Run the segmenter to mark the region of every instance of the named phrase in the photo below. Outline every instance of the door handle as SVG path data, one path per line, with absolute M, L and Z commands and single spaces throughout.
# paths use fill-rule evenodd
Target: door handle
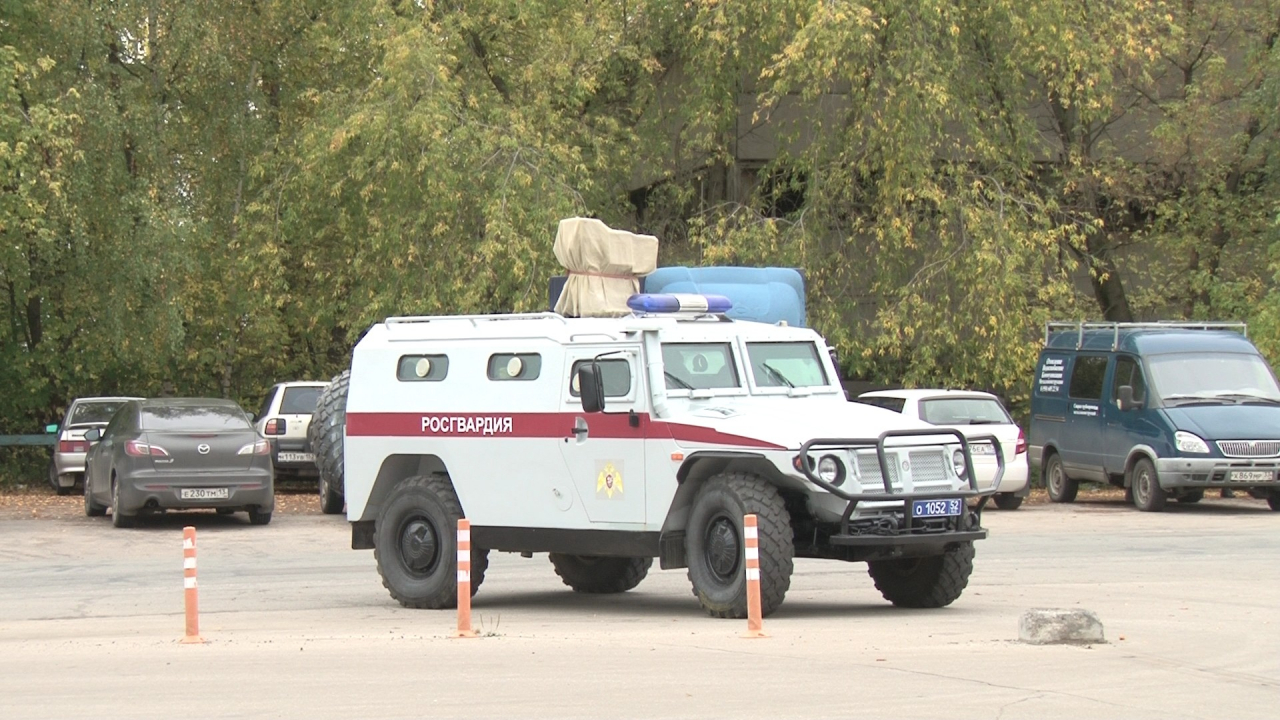
M 572 431 L 577 440 L 580 442 L 587 439 L 589 430 L 586 420 L 581 417 L 576 417 Z

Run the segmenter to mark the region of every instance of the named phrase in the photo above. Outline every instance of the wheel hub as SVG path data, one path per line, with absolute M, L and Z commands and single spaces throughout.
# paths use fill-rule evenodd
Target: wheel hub
M 424 575 L 429 574 L 438 561 L 440 549 L 437 534 L 428 519 L 416 516 L 407 519 L 402 525 L 400 545 L 406 568 L 412 573 Z
M 719 581 L 733 580 L 737 573 L 742 552 L 736 525 L 727 517 L 722 516 L 717 518 L 708 525 L 706 533 L 705 552 L 708 567 Z

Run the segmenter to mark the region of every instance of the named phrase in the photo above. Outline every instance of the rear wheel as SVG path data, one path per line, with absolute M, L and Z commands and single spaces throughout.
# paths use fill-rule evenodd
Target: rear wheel
M 113 474 L 111 489 L 111 509 L 112 525 L 117 528 L 133 528 L 136 524 L 136 515 L 126 514 L 121 511 L 120 500 L 119 483 Z
M 1168 497 L 1168 493 L 1160 487 L 1156 470 L 1150 460 L 1146 458 L 1140 458 L 1135 462 L 1131 476 L 1131 483 L 1134 504 L 1140 511 L 1157 512 L 1164 510 Z
M 273 515 L 272 510 L 261 510 L 257 508 L 250 508 L 248 512 L 250 524 L 255 525 L 266 525 L 270 523 Z
M 1271 510 L 1276 511 L 1280 511 L 1280 491 L 1272 490 L 1267 497 L 1268 504 Z
M 1078 482 L 1069 478 L 1064 471 L 1060 457 L 1055 453 L 1046 458 L 1044 474 L 1047 491 L 1051 502 L 1069 503 L 1075 501 L 1078 491 Z
M 550 553 L 550 560 L 562 581 L 576 592 L 587 594 L 611 594 L 624 592 L 634 588 L 645 578 L 654 560 L 647 557 L 608 557 L 573 555 Z
M 788 589 L 793 567 L 794 547 L 791 521 L 782 498 L 775 487 L 755 474 L 734 471 L 713 477 L 700 490 L 690 511 L 685 540 L 689 579 L 702 606 L 712 617 L 743 618 L 747 612 L 747 597 L 744 554 L 743 523 L 745 514 L 757 514 L 761 605 L 762 615 L 769 615 L 780 606 Z
M 1013 493 L 997 493 L 994 497 L 994 502 L 997 508 L 1004 510 L 1015 510 L 1019 508 L 1023 502 L 1024 498 L 1018 496 Z
M 319 474 L 318 486 L 321 509 L 324 514 L 340 514 L 344 506 L 344 434 L 346 405 L 351 371 L 347 369 L 335 377 L 320 395 L 308 429 L 308 436 L 315 455 Z
M 374 553 L 379 573 L 391 596 L 406 607 L 439 609 L 456 607 L 457 598 L 457 521 L 463 516 L 461 507 L 447 475 L 413 476 L 401 482 L 383 507 L 376 524 Z M 472 545 L 471 554 L 471 595 L 475 594 L 483 580 L 488 561 L 487 550 Z
M 948 549 L 942 555 L 868 562 L 868 571 L 876 587 L 885 599 L 900 607 L 919 608 L 940 608 L 950 604 L 960 597 L 972 572 L 975 553 L 972 542 L 964 542 Z
M 57 472 L 55 464 L 51 462 L 48 470 L 49 476 L 48 478 L 51 486 L 57 495 L 62 496 L 69 495 L 72 489 L 72 486 L 63 486 L 60 482 L 60 477 Z

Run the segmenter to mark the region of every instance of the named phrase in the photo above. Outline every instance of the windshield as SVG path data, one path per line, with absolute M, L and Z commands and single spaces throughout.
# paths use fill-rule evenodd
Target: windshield
M 753 379 L 757 387 L 807 387 L 828 385 L 828 381 L 815 344 L 811 342 L 748 342 L 747 349 Z
M 947 398 L 920 401 L 920 418 L 935 425 L 1012 424 L 1012 420 L 998 400 L 987 398 Z
M 1259 399 L 1280 402 L 1280 390 L 1270 369 L 1260 356 L 1240 353 L 1197 353 L 1193 354 L 1159 355 L 1148 357 L 1147 362 L 1151 377 L 1151 384 L 1162 400 L 1171 402 L 1205 400 L 1240 401 Z
M 663 344 L 662 348 L 667 390 L 717 389 L 741 387 L 734 362 L 731 348 L 728 343 L 679 343 L 675 344 Z
M 107 424 L 114 414 L 126 401 L 119 401 L 108 401 L 81 403 L 76 405 L 68 422 L 68 426 L 92 424 Z

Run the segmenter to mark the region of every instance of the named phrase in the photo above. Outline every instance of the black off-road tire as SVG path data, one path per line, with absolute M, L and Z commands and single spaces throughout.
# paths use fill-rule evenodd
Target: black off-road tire
M 248 509 L 249 521 L 251 525 L 267 525 L 272 521 L 273 510 L 261 510 L 252 507 Z
M 1063 469 L 1060 457 L 1057 453 L 1052 453 L 1045 459 L 1044 476 L 1047 491 L 1050 501 L 1060 503 L 1070 503 L 1076 499 L 1078 492 L 1078 482 L 1069 478 Z
M 1182 504 L 1194 504 L 1200 502 L 1204 497 L 1204 489 L 1195 489 L 1186 491 L 1176 496 L 1176 500 Z
M 100 517 L 105 516 L 107 510 L 106 506 L 101 505 L 94 501 L 90 492 L 90 484 L 88 481 L 86 472 L 86 479 L 84 483 L 84 507 L 85 515 L 89 517 Z
M 119 489 L 117 481 L 113 474 L 112 481 L 112 490 L 111 494 L 112 502 L 111 509 L 112 525 L 116 528 L 132 528 L 136 526 L 137 519 L 136 515 L 125 514 L 120 511 L 119 502 Z
M 972 572 L 975 553 L 972 542 L 965 542 L 949 548 L 941 555 L 868 562 L 868 571 L 876 587 L 885 599 L 897 606 L 911 608 L 938 608 L 947 606 L 960 597 Z
M 706 482 L 693 502 L 686 529 L 686 551 L 689 578 L 695 595 L 710 616 L 722 618 L 744 618 L 747 612 L 747 598 L 743 530 L 744 514 L 757 514 L 762 616 L 768 616 L 781 605 L 788 589 L 793 569 L 794 545 L 791 519 L 776 488 L 758 476 L 744 472 L 732 472 L 715 476 Z
M 1016 495 L 1010 492 L 997 493 L 994 497 L 994 503 L 998 509 L 1011 511 L 1016 510 L 1022 505 L 1024 498 Z
M 587 594 L 613 594 L 625 592 L 637 586 L 646 576 L 654 559 L 647 557 L 617 557 L 587 556 L 550 553 L 550 560 L 562 581 L 576 592 Z
M 1135 507 L 1142 511 L 1151 512 L 1158 512 L 1164 510 L 1170 493 L 1160 487 L 1157 473 L 1154 466 L 1149 459 L 1143 457 L 1136 461 L 1131 472 L 1131 486 L 1133 490 L 1133 500 Z
M 449 478 L 443 475 L 410 477 L 400 482 L 385 503 L 376 522 L 374 554 L 382 581 L 392 597 L 405 607 L 438 609 L 457 607 L 457 522 L 464 514 Z M 473 543 L 471 553 L 471 594 L 474 595 L 483 581 L 488 562 L 488 549 L 478 548 Z
M 319 475 L 318 487 L 321 509 L 324 514 L 340 514 L 344 509 L 344 434 L 346 407 L 350 378 L 350 368 L 335 377 L 320 395 L 308 429 L 308 437 L 316 459 Z

